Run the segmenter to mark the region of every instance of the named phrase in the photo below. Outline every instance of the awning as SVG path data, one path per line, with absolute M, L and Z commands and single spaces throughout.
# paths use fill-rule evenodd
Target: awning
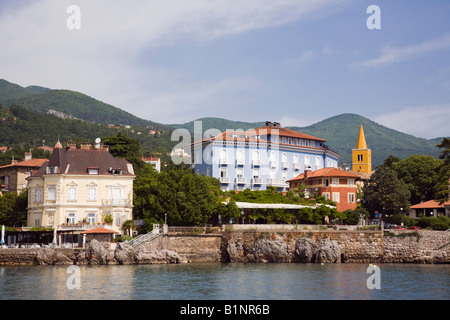
M 295 209 L 310 208 L 314 209 L 320 206 L 326 206 L 330 208 L 335 208 L 335 206 L 319 204 L 313 206 L 303 205 L 292 204 L 278 203 L 260 203 L 240 202 L 236 202 L 237 207 L 241 209 Z M 227 204 L 227 201 L 223 203 Z

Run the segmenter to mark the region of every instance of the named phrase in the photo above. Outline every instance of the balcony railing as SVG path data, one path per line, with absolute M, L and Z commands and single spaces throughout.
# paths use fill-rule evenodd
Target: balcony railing
M 288 168 L 289 167 L 289 163 L 287 162 L 282 162 L 281 164 L 282 168 Z
M 228 164 L 228 160 L 225 158 L 220 158 L 219 160 L 219 164 L 222 165 L 227 165 Z
M 109 229 L 111 228 L 111 225 L 97 224 L 75 223 L 77 224 L 68 224 L 58 225 L 57 228 L 58 231 L 83 231 L 90 230 L 92 229 L 101 227 Z
M 270 167 L 275 168 L 278 166 L 278 162 L 276 161 L 270 161 Z
M 301 166 L 300 163 L 294 163 L 293 165 L 293 169 L 296 170 L 300 170 Z
M 284 180 L 278 179 L 269 179 L 268 181 L 268 185 L 284 187 L 287 187 L 288 185 Z
M 230 178 L 228 177 L 220 177 L 220 182 L 223 183 L 229 183 L 230 182 Z
M 245 160 L 243 159 L 236 159 L 236 165 L 239 166 L 244 165 L 245 164 Z
M 252 180 L 252 184 L 258 185 L 262 184 L 262 179 L 260 178 L 253 178 Z
M 261 161 L 259 160 L 253 160 L 252 162 L 253 166 L 260 166 L 261 165 Z
M 239 184 L 244 184 L 246 179 L 243 177 L 239 177 L 237 178 L 236 179 L 236 183 Z
M 124 199 L 102 199 L 102 206 L 128 206 L 132 204 L 131 201 L 132 200 Z

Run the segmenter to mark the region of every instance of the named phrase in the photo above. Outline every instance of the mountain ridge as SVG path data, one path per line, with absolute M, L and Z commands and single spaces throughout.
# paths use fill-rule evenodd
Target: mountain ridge
M 61 117 L 72 118 L 94 123 L 111 124 L 119 123 L 121 124 L 146 127 L 150 126 L 170 130 L 181 128 L 189 130 L 193 134 L 195 121 L 201 121 L 202 127 L 202 136 L 206 129 L 216 129 L 222 132 L 228 129 L 240 129 L 244 130 L 255 129 L 264 125 L 265 121 L 250 122 L 229 120 L 217 117 L 206 117 L 179 124 L 163 124 L 140 118 L 115 106 L 110 105 L 79 92 L 68 90 L 56 90 L 34 85 L 25 88 L 7 81 L 0 79 L 0 104 L 18 105 L 30 110 L 45 113 L 52 113 Z M 287 128 L 327 140 L 326 144 L 333 150 L 341 154 L 341 163 L 351 163 L 351 150 L 355 147 L 360 125 L 364 127 L 368 148 L 372 150 L 372 157 L 374 166 L 381 164 L 390 154 L 403 159 L 413 154 L 423 154 L 437 157 L 440 152 L 436 146 L 442 138 L 426 139 L 417 137 L 380 125 L 374 121 L 354 113 L 343 113 L 325 119 L 305 127 L 291 126 L 285 126 Z

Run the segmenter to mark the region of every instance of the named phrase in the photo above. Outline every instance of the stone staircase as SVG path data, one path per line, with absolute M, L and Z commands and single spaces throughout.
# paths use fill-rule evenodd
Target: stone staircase
M 152 241 L 153 240 L 157 238 L 163 234 L 162 231 L 163 231 L 162 228 L 159 227 L 159 225 L 154 224 L 153 229 L 152 231 L 146 234 L 143 234 L 138 236 L 134 238 L 129 241 L 132 246 L 135 247 L 144 242 Z

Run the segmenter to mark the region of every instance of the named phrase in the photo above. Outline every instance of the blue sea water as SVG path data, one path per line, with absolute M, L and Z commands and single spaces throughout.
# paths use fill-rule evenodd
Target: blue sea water
M 242 263 L 194 263 L 189 264 L 139 265 L 85 266 L 76 267 L 78 274 L 74 273 L 65 266 L 0 266 L 0 300 L 16 300 L 20 299 L 33 300 L 160 300 L 376 300 L 448 300 L 450 293 L 450 265 L 390 264 L 379 264 L 379 289 L 368 289 L 367 281 L 371 274 L 367 272 L 368 264 L 310 264 L 288 263 L 284 264 Z

